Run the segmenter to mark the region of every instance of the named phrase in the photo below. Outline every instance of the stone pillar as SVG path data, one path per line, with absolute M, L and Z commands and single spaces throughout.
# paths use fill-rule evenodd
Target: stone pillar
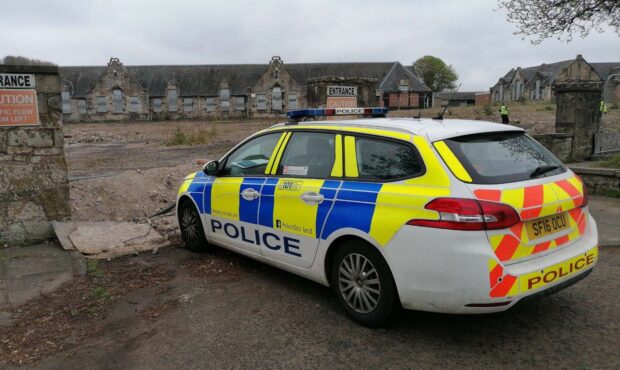
M 569 81 L 557 83 L 554 86 L 557 107 L 556 112 L 556 122 L 555 127 L 557 133 L 569 133 L 573 135 L 570 159 L 574 161 L 584 160 L 590 158 L 593 152 L 594 134 L 599 123 L 599 106 L 602 94 L 602 83 L 598 82 L 581 82 Z
M 13 91 L 15 85 L 0 84 L 0 99 L 5 98 L 0 104 L 0 244 L 25 244 L 53 237 L 50 221 L 70 218 L 69 191 L 66 160 L 64 155 L 61 104 L 61 87 L 57 66 L 26 66 L 0 65 L 0 76 L 9 77 L 17 75 L 34 77 L 34 88 L 36 92 L 36 107 L 39 118 L 34 110 L 30 117 L 18 110 L 21 106 L 11 106 L 11 100 L 6 98 L 7 94 L 26 94 L 28 90 L 34 95 L 32 88 L 20 87 Z
M 313 78 L 306 81 L 307 91 L 306 98 L 308 107 L 314 108 L 319 107 L 333 107 L 328 105 L 328 99 L 333 98 L 340 99 L 344 98 L 353 100 L 353 106 L 360 107 L 374 107 L 379 105 L 379 99 L 376 95 L 375 87 L 377 83 L 377 79 L 371 78 L 345 77 L 332 77 L 328 76 L 326 77 Z M 356 94 L 351 96 L 330 96 L 328 89 L 329 86 L 347 86 L 356 88 Z

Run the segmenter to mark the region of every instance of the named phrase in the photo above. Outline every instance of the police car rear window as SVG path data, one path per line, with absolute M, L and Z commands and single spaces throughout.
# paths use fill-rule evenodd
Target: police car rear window
M 566 167 L 550 152 L 540 144 L 522 132 L 497 132 L 463 136 L 445 140 L 446 143 L 468 172 L 475 184 L 495 184 L 515 182 L 555 175 L 566 172 Z

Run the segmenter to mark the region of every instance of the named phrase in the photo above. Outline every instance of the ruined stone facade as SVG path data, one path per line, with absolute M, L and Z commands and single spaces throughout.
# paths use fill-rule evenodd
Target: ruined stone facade
M 594 134 L 600 121 L 599 105 L 601 101 L 603 82 L 581 82 L 564 79 L 558 81 L 553 85 L 556 95 L 556 105 L 557 103 L 555 128 L 557 133 L 570 133 L 572 136 L 570 160 L 583 160 L 588 159 L 593 155 L 594 149 Z
M 552 86 L 557 82 L 575 81 L 590 82 L 599 82 L 603 84 L 604 93 L 603 99 L 610 104 L 620 102 L 620 62 L 604 63 L 588 63 L 580 54 L 574 59 L 524 68 L 518 67 L 512 69 L 498 80 L 496 84 L 490 88 L 492 102 L 507 102 L 521 100 L 546 101 L 555 100 L 555 92 Z
M 63 110 L 65 121 L 73 122 L 88 121 L 118 121 L 184 119 L 222 119 L 238 117 L 268 117 L 282 115 L 288 110 L 300 108 L 325 106 L 326 93 L 315 90 L 324 81 L 344 85 L 352 83 L 359 87 L 359 104 L 371 106 L 384 106 L 394 109 L 412 108 L 420 106 L 432 106 L 432 93 L 412 69 L 395 62 L 381 63 L 326 63 L 286 64 L 279 56 L 274 56 L 268 64 L 240 65 L 150 66 L 124 66 L 118 58 L 111 58 L 107 66 L 97 67 L 61 67 Z M 310 90 L 313 98 L 308 100 Z
M 34 74 L 36 83 L 36 94 L 40 124 L 20 127 L 0 126 L 0 244 L 8 243 L 17 244 L 32 242 L 52 237 L 51 220 L 62 220 L 70 217 L 68 177 L 63 147 L 62 117 L 61 108 L 61 86 L 57 67 L 43 66 L 18 66 L 0 65 L 0 73 Z

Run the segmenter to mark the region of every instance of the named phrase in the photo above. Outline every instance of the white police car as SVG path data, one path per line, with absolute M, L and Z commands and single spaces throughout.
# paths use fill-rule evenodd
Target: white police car
M 190 249 L 206 249 L 215 244 L 332 287 L 336 297 L 350 317 L 368 326 L 385 322 L 397 307 L 449 313 L 484 313 L 506 310 L 525 297 L 565 287 L 590 273 L 598 257 L 596 224 L 588 211 L 585 188 L 581 180 L 552 154 L 517 127 L 479 121 L 396 118 L 378 118 L 275 125 L 244 140 L 220 160 L 207 163 L 204 170 L 187 176 L 178 192 L 177 214 L 184 241 Z M 359 113 L 369 116 L 386 114 L 384 108 L 359 108 L 354 110 L 316 109 L 288 112 L 292 121 L 309 116 Z

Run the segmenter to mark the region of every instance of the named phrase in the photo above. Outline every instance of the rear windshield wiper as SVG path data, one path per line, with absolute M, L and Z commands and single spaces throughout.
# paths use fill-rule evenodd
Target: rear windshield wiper
M 557 165 L 541 165 L 532 171 L 529 176 L 530 178 L 534 178 L 542 175 L 546 173 L 554 170 L 560 167 Z

